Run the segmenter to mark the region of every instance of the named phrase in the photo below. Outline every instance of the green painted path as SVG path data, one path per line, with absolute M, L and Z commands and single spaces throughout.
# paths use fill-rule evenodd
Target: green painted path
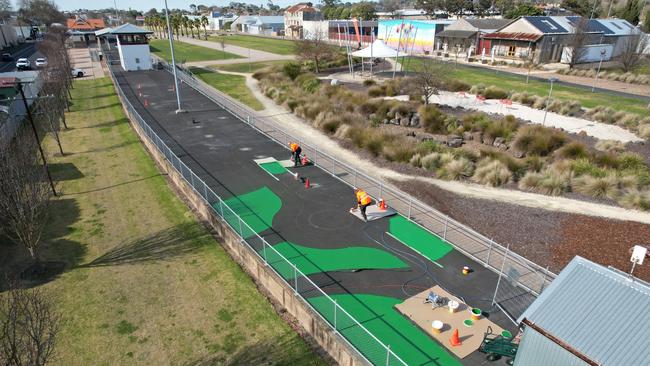
M 260 167 L 269 173 L 273 175 L 278 175 L 283 174 L 288 172 L 289 171 L 278 162 L 276 161 L 274 162 L 263 163 L 259 164 Z
M 227 222 L 237 231 L 239 231 L 240 224 L 235 214 L 239 215 L 244 222 L 251 228 L 249 229 L 242 225 L 242 237 L 247 238 L 260 233 L 268 229 L 272 226 L 273 218 L 280 210 L 282 206 L 282 202 L 280 198 L 267 187 L 263 187 L 257 190 L 244 194 L 233 197 L 224 201 L 227 206 L 233 211 L 223 208 L 223 215 Z M 212 205 L 221 213 L 221 208 L 218 203 Z
M 424 333 L 416 326 L 394 309 L 395 305 L 403 301 L 395 298 L 365 294 L 357 294 L 351 295 L 343 294 L 330 296 L 342 307 L 368 330 L 385 344 L 390 346 L 403 361 L 410 365 L 461 366 L 461 362 L 441 345 Z M 336 328 L 349 341 L 369 360 L 375 365 L 386 365 L 387 351 L 382 347 L 360 327 L 351 321 L 349 317 L 339 311 L 336 315 Z M 323 296 L 307 299 L 330 323 L 334 324 L 334 306 L 330 300 Z M 403 365 L 396 358 L 390 358 L 389 365 Z
M 412 249 L 434 262 L 442 258 L 453 250 L 452 246 L 444 241 L 440 238 L 407 219 L 404 216 L 398 215 L 391 218 L 389 224 L 389 232 L 397 239 Z
M 410 268 L 407 264 L 389 252 L 374 248 L 356 246 L 338 249 L 321 249 L 302 246 L 288 242 L 283 242 L 273 246 L 276 251 L 266 250 L 267 261 L 286 279 L 294 278 L 294 270 L 277 252 L 297 267 L 305 275 L 316 273 L 341 270 L 370 269 L 383 269 Z

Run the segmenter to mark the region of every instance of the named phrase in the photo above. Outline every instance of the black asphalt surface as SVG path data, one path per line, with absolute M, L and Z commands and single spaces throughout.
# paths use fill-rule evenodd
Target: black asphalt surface
M 385 219 L 364 223 L 348 213 L 348 209 L 356 204 L 352 188 L 315 166 L 299 167 L 300 175 L 309 178 L 313 186 L 310 190 L 287 173 L 275 180 L 255 163 L 254 159 L 271 157 L 281 160 L 289 158 L 288 149 L 276 143 L 233 116 L 206 97 L 184 84 L 180 88 L 183 109 L 188 113 L 175 114 L 176 102 L 171 74 L 165 71 L 139 71 L 134 72 L 116 72 L 118 82 L 135 108 L 180 159 L 224 199 L 243 194 L 267 186 L 282 200 L 282 208 L 273 220 L 273 228 L 261 234 L 271 245 L 286 241 L 306 246 L 329 249 L 356 246 L 364 246 L 386 250 L 400 258 L 412 268 L 397 270 L 371 270 L 330 272 L 311 275 L 310 279 L 321 287 L 328 294 L 349 293 L 365 293 L 405 299 L 437 284 L 471 304 L 486 311 L 492 321 L 513 332 L 517 329 L 498 308 L 490 306 L 498 276 L 454 250 L 438 261 L 444 268 L 439 267 L 386 234 L 389 221 Z M 474 365 L 486 363 L 483 355 L 476 352 L 462 361 L 466 364 Z M 468 277 L 461 276 L 461 268 L 467 264 L 476 271 Z M 300 291 L 304 297 L 320 295 L 315 291 Z M 299 284 L 299 288 L 307 288 L 306 284 Z
M 12 53 L 13 61 L 4 62 L 0 62 L 0 72 L 10 72 L 16 70 L 16 63 L 19 58 L 27 58 L 31 61 L 32 65 L 32 70 L 36 69 L 34 63 L 37 58 L 42 57 L 41 53 L 37 51 L 36 47 L 37 43 L 33 42 L 29 42 L 22 45 L 22 46 L 19 50 Z

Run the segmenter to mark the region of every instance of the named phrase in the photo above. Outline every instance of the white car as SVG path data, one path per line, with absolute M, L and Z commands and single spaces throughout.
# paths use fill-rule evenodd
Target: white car
M 47 65 L 47 59 L 45 58 L 37 58 L 35 61 L 35 66 L 38 67 L 46 67 Z
M 78 68 L 74 68 L 72 69 L 71 70 L 71 75 L 74 77 L 83 77 L 84 75 L 84 71 Z
M 23 70 L 30 69 L 31 67 L 31 62 L 26 58 L 19 58 L 16 64 L 16 68 L 19 70 Z

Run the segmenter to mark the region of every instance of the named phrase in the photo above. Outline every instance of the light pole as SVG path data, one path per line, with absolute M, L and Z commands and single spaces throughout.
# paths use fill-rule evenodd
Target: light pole
M 173 41 L 173 34 L 171 28 L 169 16 L 169 12 L 167 4 L 167 0 L 165 0 L 165 12 L 168 35 L 170 46 L 173 73 L 174 79 L 177 104 L 178 109 L 174 112 L 179 113 L 185 112 L 181 107 L 180 95 L 179 88 L 175 58 L 174 48 Z
M 558 79 L 553 77 L 552 77 L 548 79 L 550 83 L 550 87 L 549 94 L 545 107 L 545 111 L 542 125 L 543 125 L 544 127 L 547 116 L 548 111 L 548 107 L 550 103 L 553 87 L 553 83 L 559 80 Z
M 600 59 L 599 64 L 597 69 L 597 73 L 595 75 L 594 80 L 591 91 L 593 93 L 595 90 L 595 88 L 598 77 L 602 64 L 604 56 L 606 52 L 607 51 L 603 48 L 600 52 Z

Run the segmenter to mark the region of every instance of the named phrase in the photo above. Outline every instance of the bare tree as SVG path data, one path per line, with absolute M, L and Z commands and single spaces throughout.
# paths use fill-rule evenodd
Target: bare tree
M 634 69 L 639 63 L 642 59 L 644 51 L 648 45 L 648 37 L 642 34 L 628 37 L 625 41 L 621 49 L 620 60 L 621 67 L 622 67 L 624 72 L 628 72 Z
M 424 98 L 424 104 L 428 106 L 430 97 L 437 94 L 440 88 L 444 86 L 444 83 L 450 71 L 446 64 L 438 63 L 429 58 L 421 59 L 421 63 L 415 67 L 415 74 L 413 77 L 413 83 L 411 84 L 415 91 Z
M 577 64 L 581 62 L 587 51 L 585 47 L 588 43 L 590 35 L 589 36 L 588 30 L 589 18 L 581 17 L 575 25 L 574 23 L 574 32 L 571 36 L 566 52 L 568 52 L 568 57 L 569 67 L 572 68 Z
M 315 33 L 305 35 L 305 39 L 296 42 L 295 50 L 298 58 L 304 61 L 313 61 L 316 73 L 320 72 L 320 64 L 322 61 L 332 59 L 336 53 L 335 48 L 327 42 L 327 35 L 322 32 L 313 32 Z
M 17 289 L 8 292 L 0 297 L 0 364 L 11 366 L 43 366 L 50 362 L 55 354 L 56 339 L 59 332 L 61 320 L 60 314 L 55 311 L 53 301 L 50 295 L 41 289 Z
M 41 237 L 46 221 L 47 212 L 52 194 L 44 165 L 40 164 L 37 152 L 37 142 L 23 129 L 18 134 L 13 142 L 0 147 L 0 230 L 11 240 L 24 246 L 34 261 L 38 262 L 38 249 L 41 242 Z

